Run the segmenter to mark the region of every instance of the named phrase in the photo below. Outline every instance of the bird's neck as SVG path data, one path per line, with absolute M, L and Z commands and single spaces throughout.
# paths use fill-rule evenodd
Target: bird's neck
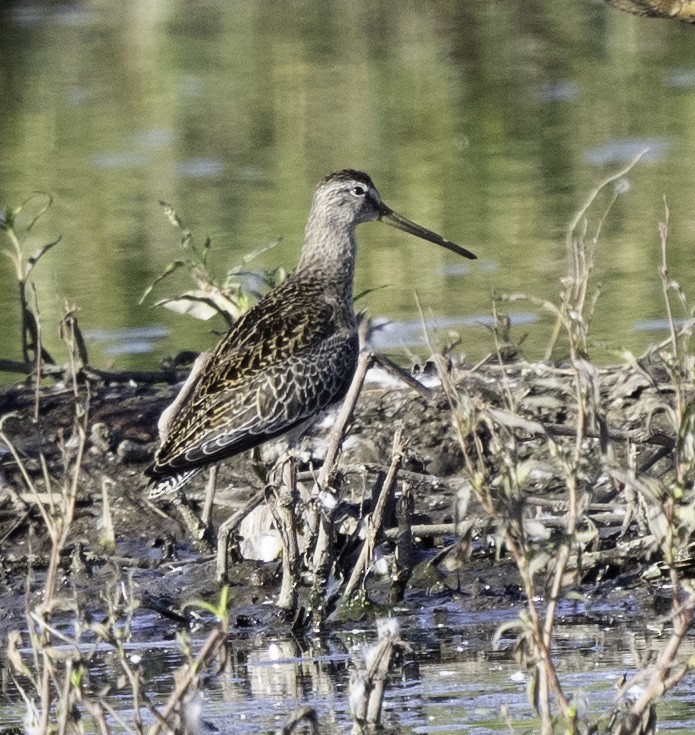
M 295 271 L 295 277 L 319 280 L 324 283 L 327 289 L 334 289 L 344 298 L 351 301 L 353 287 L 356 246 L 354 225 L 347 226 L 343 223 L 338 223 L 325 218 L 310 216 L 305 232 L 304 242 L 297 267 Z

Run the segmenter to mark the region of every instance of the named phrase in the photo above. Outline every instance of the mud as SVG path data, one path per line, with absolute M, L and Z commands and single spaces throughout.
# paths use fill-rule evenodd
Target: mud
M 142 472 L 157 446 L 157 418 L 176 393 L 176 386 L 132 382 L 79 386 L 81 401 L 88 392 L 87 445 L 79 473 L 76 517 L 61 563 L 60 592 L 86 612 L 102 607 L 102 590 L 119 579 L 131 579 L 138 604 L 159 614 L 163 625 L 190 622 L 183 605 L 194 598 L 214 599 L 218 593 L 213 560 L 200 555 L 174 512 L 166 505 L 154 506 L 147 500 Z M 453 523 L 458 495 L 467 482 L 464 462 L 448 402 L 440 388 L 427 398 L 403 386 L 368 383 L 360 398 L 341 462 L 347 478 L 343 496 L 357 514 L 375 475 L 388 465 L 395 426 L 402 427 L 410 447 L 403 475 L 415 489 L 415 522 L 419 527 Z M 414 609 L 425 601 L 455 599 L 467 611 L 518 609 L 524 602 L 516 568 L 500 547 L 481 509 L 473 501 L 467 508 L 468 525 L 465 545 L 446 527 L 439 533 L 416 535 L 415 566 L 403 603 Z M 651 542 L 621 550 L 621 545 L 639 542 L 646 529 L 638 514 L 623 527 L 613 519 L 603 525 L 586 554 L 600 560 L 575 569 L 576 602 L 562 608 L 567 616 L 589 621 L 637 620 L 667 610 L 671 598 Z M 596 411 L 602 415 L 605 435 L 587 443 L 588 463 L 602 441 L 612 444 L 619 459 L 631 445 L 635 463 L 661 475 L 672 471 L 675 433 L 664 419 L 674 394 L 660 365 L 591 369 L 596 388 Z M 503 409 L 513 393 L 518 424 L 506 429 L 520 438 L 519 460 L 537 459 L 546 438 L 534 434 L 534 421 L 571 440 L 576 421 L 573 372 L 565 368 L 521 363 L 457 368 L 454 377 L 466 399 L 490 411 Z M 37 392 L 27 384 L 5 387 L 0 394 L 0 415 L 5 416 L 3 429 L 47 508 L 75 471 L 75 397 L 72 387 L 59 384 Z M 8 446 L 0 447 L 2 487 L 0 491 L 0 636 L 12 628 L 23 628 L 26 605 L 39 599 L 50 543 L 35 494 L 30 491 Z M 279 585 L 279 562 L 238 561 L 229 569 L 237 626 L 273 625 L 272 601 Z M 248 456 L 238 456 L 221 465 L 213 520 L 216 527 L 262 487 L 257 466 Z M 532 513 L 557 533 L 564 516 L 565 488 L 558 478 L 542 472 L 528 484 Z M 620 484 L 599 474 L 598 458 L 591 496 L 597 518 L 626 503 Z M 314 427 L 301 446 L 304 469 L 319 465 L 328 418 Z M 388 604 L 389 577 L 372 575 L 368 594 L 376 611 Z M 116 549 L 103 548 L 103 500 L 107 496 L 115 533 Z M 192 482 L 187 493 L 195 503 L 202 502 L 206 477 Z M 488 465 L 493 476 L 499 456 L 489 446 Z M 40 405 L 38 422 L 33 419 L 37 399 Z M 394 543 L 386 541 L 382 550 L 388 554 Z

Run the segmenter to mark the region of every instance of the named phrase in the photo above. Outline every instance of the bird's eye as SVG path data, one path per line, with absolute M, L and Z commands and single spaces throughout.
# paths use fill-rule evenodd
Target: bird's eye
M 365 188 L 361 186 L 357 185 L 352 188 L 352 193 L 357 196 L 364 196 L 366 192 Z

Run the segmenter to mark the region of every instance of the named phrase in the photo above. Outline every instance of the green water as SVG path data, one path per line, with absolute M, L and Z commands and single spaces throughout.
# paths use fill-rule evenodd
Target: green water
M 650 147 L 606 219 L 596 253 L 595 284 L 602 287 L 591 331 L 591 355 L 600 360 L 615 360 L 617 348 L 639 351 L 665 335 L 663 302 L 657 272 L 660 256 L 657 231 L 666 200 L 671 211 L 669 256 L 671 273 L 691 296 L 695 262 L 690 253 L 695 235 L 695 28 L 680 23 L 636 18 L 594 0 L 532 0 L 277 2 L 92 2 L 65 4 L 18 2 L 1 5 L 0 205 L 15 206 L 37 189 L 52 194 L 56 203 L 33 231 L 27 250 L 62 235 L 62 241 L 34 270 L 46 345 L 62 359 L 57 328 L 64 300 L 77 305 L 95 365 L 149 368 L 167 353 L 209 346 L 222 323 L 204 323 L 137 303 L 144 288 L 178 253 L 178 236 L 160 211 L 159 199 L 171 201 L 198 239 L 213 237 L 212 268 L 220 275 L 249 251 L 282 236 L 282 244 L 262 256 L 257 265 L 293 268 L 313 187 L 325 173 L 347 166 L 368 170 L 390 207 L 478 253 L 475 264 L 377 224 L 361 226 L 356 291 L 384 286 L 360 302 L 373 315 L 397 322 L 388 347 L 405 352 L 420 343 L 414 290 L 432 321 L 461 333 L 468 358 L 477 359 L 491 348 L 490 332 L 478 322 L 489 314 L 493 290 L 555 299 L 566 267 L 564 230 L 593 187 L 645 147 Z M 11 266 L 4 258 L 0 264 L 0 357 L 20 357 L 18 312 Z M 530 334 L 524 346 L 530 358 L 541 356 L 551 333 L 551 319 L 529 302 L 509 305 L 515 335 Z M 169 297 L 191 286 L 181 271 L 154 294 Z M 606 195 L 589 217 L 592 233 L 608 199 Z

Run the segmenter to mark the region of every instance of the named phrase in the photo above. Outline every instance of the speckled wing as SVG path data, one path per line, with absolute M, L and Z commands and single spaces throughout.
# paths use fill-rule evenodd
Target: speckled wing
M 335 306 L 324 301 L 317 292 L 303 284 L 287 281 L 242 317 L 221 341 L 206 362 L 169 422 L 164 440 L 148 473 L 153 480 L 207 465 L 251 448 L 291 430 L 344 396 L 354 374 L 358 350 L 358 340 L 354 328 L 336 329 Z

